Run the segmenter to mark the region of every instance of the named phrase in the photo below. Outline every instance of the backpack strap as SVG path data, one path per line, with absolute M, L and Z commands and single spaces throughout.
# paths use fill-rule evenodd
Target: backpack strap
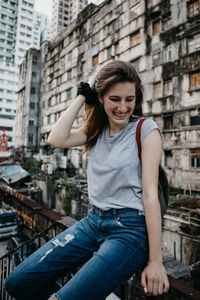
M 138 156 L 141 162 L 141 144 L 140 140 L 141 134 L 141 127 L 143 123 L 143 122 L 147 119 L 144 118 L 140 119 L 137 125 L 136 132 L 136 138 L 138 149 Z

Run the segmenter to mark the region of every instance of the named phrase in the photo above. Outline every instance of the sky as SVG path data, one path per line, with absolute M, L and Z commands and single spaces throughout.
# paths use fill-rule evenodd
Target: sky
M 50 20 L 51 18 L 51 13 L 53 0 L 35 0 L 35 10 L 42 13 L 47 15 L 49 18 Z M 89 0 L 88 3 L 89 3 L 93 0 Z
M 51 20 L 51 13 L 53 0 L 35 0 L 35 10 L 44 14 L 46 14 Z

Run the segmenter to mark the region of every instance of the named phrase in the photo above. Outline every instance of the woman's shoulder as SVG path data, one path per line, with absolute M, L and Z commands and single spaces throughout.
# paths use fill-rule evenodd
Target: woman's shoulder
M 153 120 L 152 119 L 141 116 L 134 116 L 136 115 L 132 116 L 130 124 L 131 127 L 136 128 L 138 124 L 140 121 L 140 120 L 144 119 L 144 121 L 142 125 L 142 128 L 148 127 L 148 126 L 156 128 L 158 128 L 158 127 L 157 123 Z
M 141 130 L 141 144 L 145 138 L 152 130 L 157 129 L 159 131 L 162 141 L 163 139 L 162 132 L 157 123 L 153 120 L 149 118 L 145 118 L 145 119 L 142 125 Z

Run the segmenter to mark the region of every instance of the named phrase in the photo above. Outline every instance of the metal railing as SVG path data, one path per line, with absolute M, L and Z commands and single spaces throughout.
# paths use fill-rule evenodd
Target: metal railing
M 37 235 L 30 239 L 26 241 L 21 245 L 11 251 L 10 251 L 4 255 L 0 258 L 0 299 L 3 300 L 10 300 L 15 299 L 8 295 L 8 294 L 5 289 L 4 284 L 5 280 L 16 266 L 20 262 L 31 254 L 31 247 L 36 245 L 36 248 L 39 248 L 49 240 L 57 235 L 58 224 L 56 223 L 50 226 L 45 230 L 44 231 L 37 234 Z M 20 257 L 21 261 L 18 260 Z
M 120 285 L 114 292 L 121 300 L 141 300 L 145 299 L 152 300 L 150 299 L 165 300 L 200 300 L 200 291 L 186 284 L 181 280 L 173 278 L 169 275 L 170 286 L 170 290 L 166 295 L 154 297 L 146 297 L 140 283 L 140 269 L 130 280 L 125 283 Z M 22 245 L 14 249 L 6 254 L 0 258 L 0 300 L 14 300 L 6 291 L 4 285 L 5 280 L 16 266 L 15 256 L 19 254 L 22 259 L 26 257 L 31 254 L 29 248 L 33 243 L 36 244 L 38 248 L 54 237 L 63 229 L 60 223 L 54 223 L 45 230 L 37 234 L 37 235 L 23 243 Z M 63 285 L 70 279 L 73 274 L 66 274 L 66 276 L 63 280 Z

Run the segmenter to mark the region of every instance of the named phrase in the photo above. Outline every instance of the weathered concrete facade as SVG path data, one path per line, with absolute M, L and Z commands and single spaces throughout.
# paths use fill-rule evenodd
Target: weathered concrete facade
M 40 87 L 41 73 L 40 67 L 41 63 L 40 51 L 35 49 L 30 49 L 27 53 L 23 62 L 20 66 L 19 88 L 18 93 L 18 97 L 16 119 L 16 129 L 15 148 L 20 149 L 29 153 L 36 152 L 38 145 L 38 135 L 39 113 Z
M 200 192 L 200 184 L 198 179 L 200 174 L 200 53 L 200 32 L 198 21 L 200 12 L 199 1 L 155 0 L 150 1 L 124 0 L 111 1 L 107 0 L 98 6 L 91 4 L 84 10 L 74 22 L 53 41 L 42 45 L 41 52 L 43 59 L 42 78 L 40 106 L 40 146 L 44 153 L 48 154 L 47 136 L 62 112 L 68 107 L 75 97 L 78 82 L 90 80 L 105 62 L 115 59 L 127 60 L 133 63 L 140 75 L 144 85 L 144 115 L 154 118 L 163 131 L 164 139 L 164 152 L 162 163 L 168 172 L 170 183 L 173 187 L 192 190 Z M 79 153 L 81 149 L 69 149 L 68 156 L 77 168 L 82 164 Z M 74 126 L 78 125 L 78 121 Z

